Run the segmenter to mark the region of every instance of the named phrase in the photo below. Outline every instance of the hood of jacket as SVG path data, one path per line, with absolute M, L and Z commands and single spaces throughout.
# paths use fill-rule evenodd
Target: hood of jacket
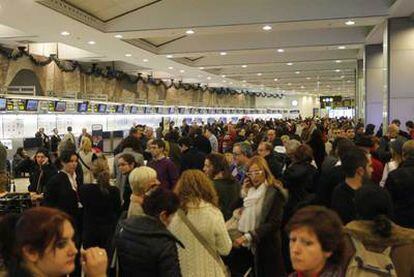
M 382 237 L 377 234 L 373 233 L 374 221 L 357 220 L 351 222 L 346 225 L 345 229 L 345 233 L 353 236 L 359 239 L 364 244 L 379 248 L 393 246 L 399 246 L 414 243 L 414 230 L 412 229 L 402 227 L 393 223 L 392 224 L 392 228 L 391 237 L 387 238 Z

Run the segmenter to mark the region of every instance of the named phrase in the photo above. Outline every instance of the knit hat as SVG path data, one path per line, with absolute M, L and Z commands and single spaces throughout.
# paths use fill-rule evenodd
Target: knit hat
M 373 185 L 363 185 L 360 189 L 356 191 L 355 198 L 355 206 L 359 219 L 364 220 L 373 220 L 376 216 L 381 215 L 385 215 L 391 217 L 393 211 L 391 197 L 387 191 L 377 186 Z

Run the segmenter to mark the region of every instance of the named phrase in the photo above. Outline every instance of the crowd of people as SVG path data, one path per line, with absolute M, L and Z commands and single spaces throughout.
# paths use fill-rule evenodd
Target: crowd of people
M 132 127 L 129 133 L 112 152 L 104 154 L 94 147 L 91 137 L 85 129 L 78 141 L 70 131 L 61 139 L 56 133 L 51 138 L 41 130 L 36 135 L 43 143 L 32 159 L 24 149 L 17 149 L 12 170 L 15 177 L 29 171 L 29 191 L 35 206 L 19 214 L 0 214 L 0 254 L 5 276 L 80 276 L 82 270 L 87 276 L 253 276 L 414 276 L 414 125 L 412 121 L 406 122 L 404 131 L 399 120 L 393 120 L 385 132 L 381 125 L 375 134 L 375 126 L 348 119 L 311 118 L 307 119 L 239 120 L 236 124 L 219 122 L 200 125 L 183 123 L 177 128 L 172 122 L 168 129 L 161 126 L 154 131 L 151 127 L 139 125 Z M 5 188 L 8 179 L 0 176 L 0 198 L 9 194 Z M 110 170 L 107 155 L 114 155 L 114 169 Z

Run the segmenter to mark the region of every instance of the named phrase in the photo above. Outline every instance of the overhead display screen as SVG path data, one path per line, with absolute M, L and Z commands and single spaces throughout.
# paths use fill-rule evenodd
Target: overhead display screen
M 78 103 L 78 112 L 87 112 L 88 110 L 88 103 L 86 102 L 81 102 L 83 103 Z
M 26 109 L 26 111 L 30 111 L 34 112 L 38 110 L 38 105 L 39 101 L 37 100 L 30 99 L 26 101 L 25 111 Z
M 58 112 L 65 112 L 66 110 L 66 102 L 62 101 L 56 101 L 55 104 L 55 111 Z
M 0 98 L 0 111 L 5 111 L 7 107 L 7 102 L 5 98 Z

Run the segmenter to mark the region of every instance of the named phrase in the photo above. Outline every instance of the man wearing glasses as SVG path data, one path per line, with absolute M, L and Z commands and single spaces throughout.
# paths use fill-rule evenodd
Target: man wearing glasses
M 252 149 L 250 145 L 250 144 L 243 142 L 239 143 L 236 143 L 233 147 L 233 160 L 234 162 L 230 169 L 231 169 L 232 175 L 240 184 L 242 183 L 246 173 L 246 166 L 249 160 L 252 156 Z

